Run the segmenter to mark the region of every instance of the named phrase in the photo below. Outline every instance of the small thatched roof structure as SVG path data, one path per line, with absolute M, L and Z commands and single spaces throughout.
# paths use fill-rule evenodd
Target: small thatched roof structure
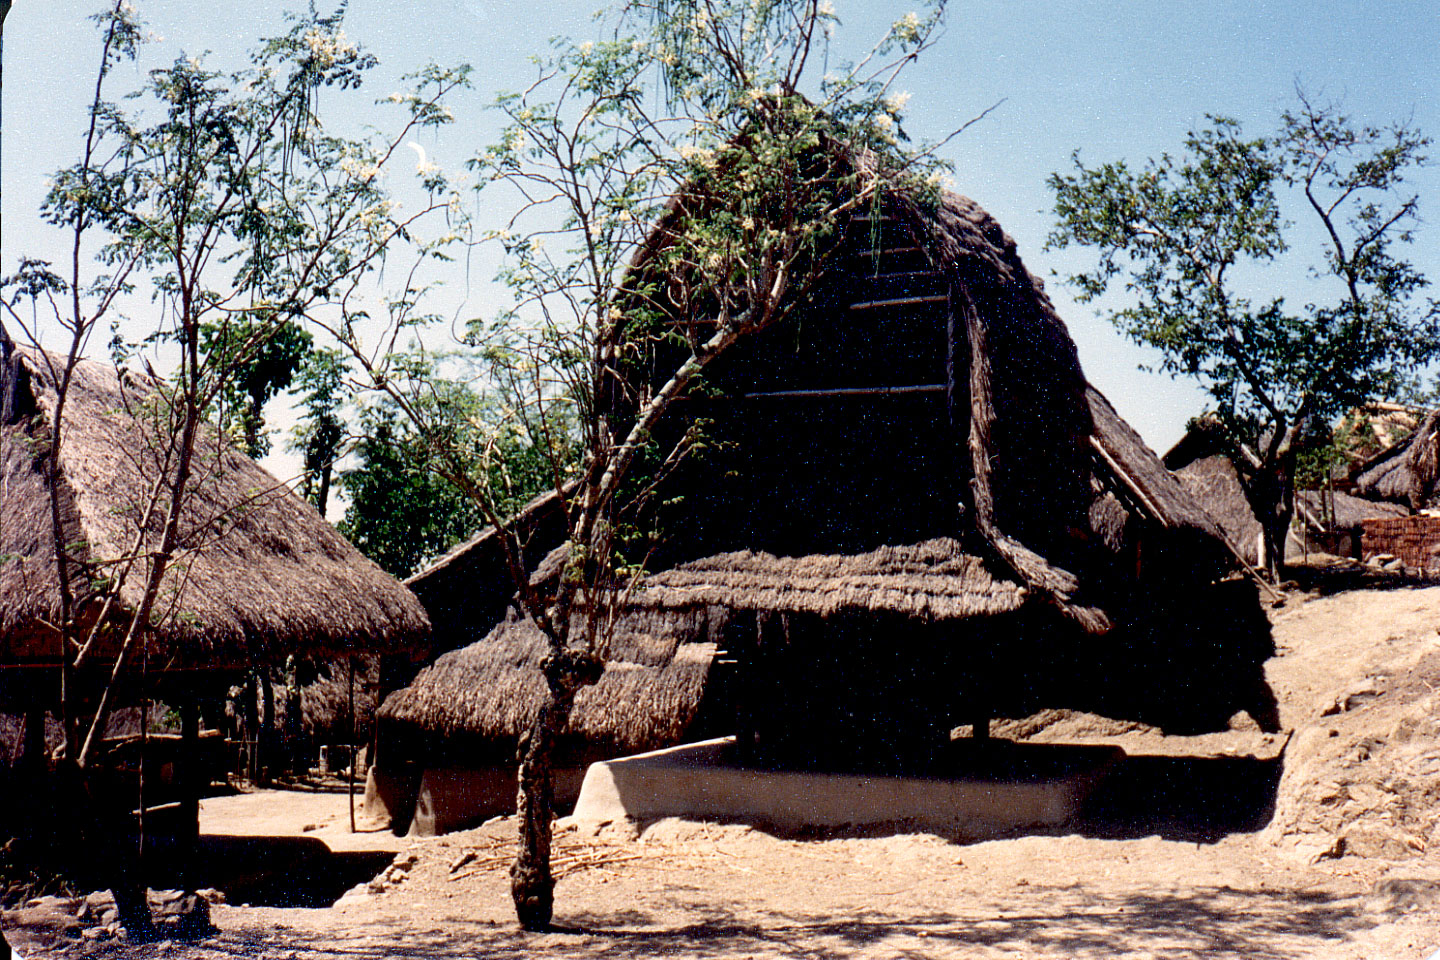
M 1194 460 L 1177 470 L 1175 476 L 1195 500 L 1222 526 L 1230 540 L 1248 563 L 1258 563 L 1261 526 L 1248 501 L 1232 462 L 1226 456 L 1217 454 Z
M 430 633 L 425 611 L 408 590 L 364 557 L 309 505 L 206 426 L 196 446 L 193 474 L 182 510 L 178 549 L 163 582 L 150 647 L 150 668 L 214 669 L 281 659 L 293 653 L 316 657 L 337 657 L 359 652 L 414 651 Z M 59 503 L 74 570 L 71 587 L 83 619 L 96 613 L 96 585 L 121 574 L 124 558 L 157 548 L 166 504 L 149 517 L 142 516 L 149 492 L 174 471 L 174 436 L 156 383 L 105 364 L 84 359 L 75 367 L 65 406 L 60 449 Z M 50 488 L 42 455 L 57 402 L 55 374 L 62 360 L 0 340 L 0 396 L 5 399 L 0 435 L 0 479 L 5 495 L 0 517 L 0 665 L 56 663 L 60 593 L 53 553 Z M 143 560 L 122 583 L 119 597 L 132 611 L 143 590 Z
M 680 617 L 645 612 L 620 618 L 608 646 L 604 672 L 599 682 L 579 692 L 567 734 L 560 746 L 560 762 L 569 765 L 672 745 L 695 728 L 729 613 L 716 609 Z M 387 744 L 417 743 L 418 747 L 400 751 L 407 759 L 423 760 L 430 765 L 513 763 L 519 735 L 531 725 L 542 702 L 545 682 L 539 666 L 549 647 L 534 624 L 513 616 L 495 627 L 484 640 L 445 654 L 421 672 L 410 686 L 387 697 L 378 716 L 388 727 Z
M 1431 411 L 1406 442 L 1392 448 L 1360 474 L 1355 481 L 1356 492 L 1363 497 L 1404 504 L 1416 512 L 1440 505 L 1440 491 L 1436 488 L 1440 480 L 1440 411 Z
M 1194 461 L 1179 469 L 1175 475 L 1188 492 L 1217 520 L 1245 560 L 1255 565 L 1258 561 L 1261 526 L 1247 499 L 1236 471 L 1228 457 L 1216 455 Z M 1406 515 L 1408 511 L 1402 506 L 1357 497 L 1338 491 L 1303 490 L 1296 493 L 1297 514 L 1309 535 L 1322 536 L 1337 533 L 1358 533 L 1363 520 Z M 1286 556 L 1297 553 L 1303 548 L 1292 536 Z

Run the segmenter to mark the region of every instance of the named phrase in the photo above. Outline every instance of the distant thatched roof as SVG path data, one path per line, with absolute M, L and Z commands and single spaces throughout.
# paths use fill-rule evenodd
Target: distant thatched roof
M 862 555 L 818 555 L 782 558 L 763 553 L 743 552 L 723 554 L 695 561 L 648 578 L 634 600 L 637 607 L 680 609 L 709 606 L 830 616 L 851 612 L 885 612 L 930 621 L 990 616 L 1016 611 L 1025 601 L 1027 591 L 1010 580 L 994 577 L 979 558 L 965 554 L 957 540 L 943 538 L 908 546 L 887 546 Z
M 430 632 L 426 614 L 412 594 L 354 548 L 308 504 L 206 427 L 197 443 L 194 471 L 181 516 L 179 547 L 163 583 L 151 650 L 151 666 L 219 667 L 281 658 L 290 653 L 323 656 L 416 649 Z M 82 607 L 94 608 L 91 583 L 117 574 L 117 560 L 158 546 L 163 510 L 146 522 L 140 515 L 150 489 L 174 467 L 168 462 L 173 442 L 152 382 L 101 363 L 82 359 L 75 368 L 64 412 L 60 460 L 62 522 L 75 564 L 72 588 Z M 49 490 L 42 459 L 57 398 L 50 357 L 0 340 L 0 395 L 10 397 L 8 422 L 0 423 L 0 476 L 5 490 L 0 524 L 0 622 L 0 661 L 53 662 L 55 633 L 43 624 L 59 620 L 60 598 L 53 555 Z M 142 577 L 133 571 L 120 588 L 121 601 L 133 610 L 142 592 Z
M 1221 525 L 1247 562 L 1257 563 L 1261 526 L 1250 505 L 1234 467 L 1228 457 L 1217 455 L 1191 462 L 1176 472 L 1179 481 L 1189 492 Z M 1344 493 L 1307 490 L 1296 493 L 1298 517 L 1312 533 L 1357 529 L 1363 520 L 1401 515 L 1408 513 L 1402 506 L 1350 496 Z M 1298 551 L 1301 547 L 1293 540 L 1289 550 Z
M 1108 469 L 1130 489 L 1144 512 L 1167 528 L 1188 530 L 1202 537 L 1217 540 L 1227 535 L 1228 528 L 1208 511 L 1192 490 L 1169 471 L 1132 428 L 1118 414 L 1108 400 L 1093 387 L 1087 385 L 1087 397 L 1092 418 L 1091 443 L 1101 455 L 1097 469 Z
M 507 569 L 501 541 L 495 527 L 489 526 L 404 581 L 422 603 L 435 626 L 436 651 L 455 649 L 484 636 L 503 617 L 516 585 Z M 564 501 L 558 491 L 551 490 L 534 498 L 509 522 L 512 530 L 522 543 L 526 567 L 532 567 L 566 537 Z
M 1386 456 L 1374 463 L 1356 479 L 1356 492 L 1362 496 L 1405 504 L 1417 511 L 1435 506 L 1440 500 L 1437 483 L 1440 479 L 1440 411 L 1434 411 L 1425 416 L 1420 425 L 1405 443 L 1391 449 Z
M 1178 480 L 1185 488 L 1224 529 L 1230 540 L 1250 564 L 1258 563 L 1258 538 L 1261 532 L 1261 526 L 1245 496 L 1244 491 L 1234 467 L 1227 456 L 1213 455 L 1201 459 L 1193 460 L 1176 471 Z
M 1401 505 L 1357 497 L 1338 491 L 1332 493 L 1312 490 L 1297 492 L 1297 507 L 1302 521 L 1312 530 L 1326 529 L 1358 531 L 1365 520 L 1383 519 L 1410 515 L 1410 511 Z
M 682 615 L 639 613 L 622 617 L 614 632 L 601 681 L 580 691 L 561 750 L 569 759 L 607 757 L 668 746 L 680 742 L 699 710 L 715 654 L 729 615 L 725 611 L 699 608 Z M 511 762 L 518 737 L 533 721 L 542 702 L 545 682 L 539 668 L 549 646 L 533 623 L 513 617 L 496 626 L 485 639 L 444 655 L 422 671 L 410 686 L 388 696 L 377 715 L 393 737 L 411 730 L 478 746 L 493 760 Z

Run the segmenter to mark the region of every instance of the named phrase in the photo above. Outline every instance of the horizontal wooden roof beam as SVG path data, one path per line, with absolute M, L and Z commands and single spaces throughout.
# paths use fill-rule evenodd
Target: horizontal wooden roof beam
M 934 303 L 946 303 L 949 298 L 948 294 L 931 295 L 860 302 L 851 304 L 849 309 L 853 311 Z
M 925 394 L 943 394 L 947 388 L 943 383 L 891 386 L 853 387 L 824 388 L 763 391 L 715 396 L 703 399 L 728 400 L 858 397 Z

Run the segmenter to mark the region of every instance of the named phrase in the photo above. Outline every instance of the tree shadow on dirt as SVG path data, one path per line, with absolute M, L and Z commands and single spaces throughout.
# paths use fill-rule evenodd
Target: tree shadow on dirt
M 1222 960 L 1278 960 L 1295 955 L 1296 940 L 1333 941 L 1368 925 L 1353 899 L 1303 892 L 1204 888 L 1174 893 L 1134 893 L 1118 897 L 1098 897 L 1081 885 L 1056 888 L 1030 888 L 1021 896 L 953 915 L 936 913 L 899 916 L 878 911 L 845 918 L 776 911 L 760 922 L 740 918 L 723 906 L 714 906 L 708 919 L 680 928 L 664 930 L 634 929 L 610 916 L 577 915 L 570 918 L 584 934 L 575 938 L 576 956 L 618 958 L 676 955 L 699 957 L 753 954 L 759 956 L 842 956 L 864 953 L 881 944 L 901 956 L 965 955 L 966 950 L 984 947 L 1044 957 L 1107 958 L 1136 951 L 1155 957 L 1203 957 Z
M 659 956 L 710 957 L 837 957 L 870 955 L 878 948 L 897 957 L 972 956 L 985 949 L 999 955 L 1104 960 L 1119 955 L 1218 960 L 1285 960 L 1307 946 L 1341 941 L 1370 926 L 1354 899 L 1286 890 L 1204 887 L 1184 891 L 1097 896 L 1083 886 L 1033 887 L 999 902 L 971 904 L 953 914 L 933 912 L 907 915 L 873 911 L 842 917 L 818 915 L 799 910 L 743 912 L 720 903 L 691 909 L 701 920 L 668 929 L 638 909 L 610 913 L 564 912 L 560 929 L 546 934 L 525 934 L 501 924 L 450 922 L 444 933 L 419 933 L 399 941 L 358 931 L 311 942 L 295 931 L 230 932 L 205 944 L 205 958 L 270 956 L 307 960 L 378 960 L 385 957 L 492 957 L 543 956 L 626 960 Z

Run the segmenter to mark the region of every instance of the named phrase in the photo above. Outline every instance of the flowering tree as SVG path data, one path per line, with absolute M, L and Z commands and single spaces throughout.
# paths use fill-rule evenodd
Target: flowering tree
M 144 503 L 127 505 L 134 539 L 122 556 L 91 558 L 97 572 L 79 595 L 58 501 L 52 504 L 54 560 L 61 595 L 62 705 L 66 762 L 83 774 L 94 761 L 126 669 L 144 647 L 151 625 L 177 612 L 159 598 L 166 570 L 205 539 L 205 530 L 181 532 L 187 493 L 220 458 L 201 448 L 202 422 L 213 413 L 226 420 L 230 401 L 268 390 L 239 382 L 309 315 L 328 309 L 361 285 L 429 208 L 399 219 L 380 186 L 379 172 L 412 129 L 444 120 L 439 98 L 466 81 L 463 72 L 422 72 L 398 134 L 360 142 L 332 135 L 320 123 L 321 90 L 357 88 L 375 61 L 344 36 L 340 14 L 293 17 L 289 30 L 256 48 L 246 69 L 227 74 L 209 69 L 202 60 L 183 56 L 151 75 L 125 106 L 106 98 L 117 64 L 135 58 L 146 35 L 131 3 L 119 0 L 95 18 L 104 39 L 80 161 L 56 174 L 42 214 L 71 238 L 71 255 L 63 276 L 39 261 L 25 261 L 1 299 L 8 324 L 36 349 L 63 337 L 64 350 L 40 354 L 59 393 L 40 454 L 54 495 L 59 496 L 60 451 L 66 440 L 66 398 L 77 362 L 100 328 L 139 285 L 149 286 L 155 304 L 136 342 L 112 341 L 119 358 L 145 351 L 175 373 L 152 381 L 160 396 L 143 414 L 150 418 L 159 478 Z M 92 714 L 79 716 L 75 676 L 99 656 L 100 640 L 113 630 L 121 635 L 109 682 Z M 116 897 L 138 934 L 149 925 L 144 896 L 127 885 Z M 127 582 L 144 584 L 138 603 L 128 611 L 119 599 Z M 101 237 L 93 263 L 88 258 L 96 235 Z

